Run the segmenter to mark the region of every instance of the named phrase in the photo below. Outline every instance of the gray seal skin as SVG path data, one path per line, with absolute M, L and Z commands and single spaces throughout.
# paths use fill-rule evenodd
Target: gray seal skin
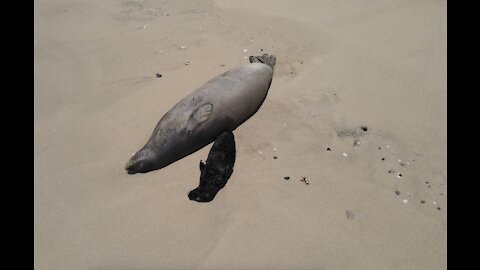
M 181 100 L 161 118 L 147 143 L 129 159 L 125 167 L 128 174 L 143 173 L 160 169 L 202 148 L 213 141 L 225 131 L 232 131 L 256 113 L 265 100 L 272 80 L 273 70 L 276 60 L 275 56 L 265 54 L 261 56 L 250 56 L 250 64 L 226 72 L 212 79 Z

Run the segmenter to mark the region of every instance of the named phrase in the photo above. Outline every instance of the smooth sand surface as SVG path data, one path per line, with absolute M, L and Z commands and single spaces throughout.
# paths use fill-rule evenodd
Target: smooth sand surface
M 394 269 L 446 269 L 446 1 L 386 0 L 331 1 L 279 0 L 257 1 L 192 1 L 39 0 L 34 2 L 34 77 L 35 83 L 34 164 L 35 184 L 34 245 L 36 269 Z M 211 203 L 201 204 L 189 200 L 187 194 L 199 184 L 198 162 L 207 158 L 209 146 L 161 170 L 139 175 L 128 175 L 123 167 L 132 154 L 144 145 L 159 119 L 180 99 L 216 75 L 248 62 L 244 56 L 271 53 L 277 55 L 277 65 L 268 97 L 259 111 L 235 131 L 237 151 L 235 170 L 228 184 Z M 308 177 L 309 186 L 298 180 L 303 176 Z

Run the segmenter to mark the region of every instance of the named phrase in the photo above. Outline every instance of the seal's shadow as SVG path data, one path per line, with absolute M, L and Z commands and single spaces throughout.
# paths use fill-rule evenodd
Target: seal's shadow
M 217 137 L 208 155 L 206 162 L 200 161 L 199 165 L 201 173 L 199 186 L 195 189 L 189 192 L 188 196 L 190 200 L 201 202 L 209 202 L 213 200 L 218 192 L 225 186 L 232 174 L 235 161 L 236 153 L 234 134 L 230 131 L 226 131 Z

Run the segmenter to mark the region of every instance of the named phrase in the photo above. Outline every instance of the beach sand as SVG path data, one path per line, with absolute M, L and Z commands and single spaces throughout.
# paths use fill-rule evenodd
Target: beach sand
M 262 1 L 147 1 L 39 0 L 34 2 L 34 212 L 34 269 L 396 269 L 446 269 L 446 1 L 409 1 L 405 0 L 337 1 L 274 0 Z M 273 81 L 266 100 L 258 112 L 235 131 L 237 154 L 234 172 L 227 185 L 211 203 L 202 204 L 190 201 L 186 195 L 199 184 L 198 162 L 207 158 L 210 145 L 163 169 L 146 174 L 128 175 L 123 167 L 131 155 L 145 144 L 158 121 L 175 103 L 213 77 L 229 69 L 249 63 L 245 56 L 272 53 L 278 58 Z M 306 176 L 310 185 L 299 181 Z

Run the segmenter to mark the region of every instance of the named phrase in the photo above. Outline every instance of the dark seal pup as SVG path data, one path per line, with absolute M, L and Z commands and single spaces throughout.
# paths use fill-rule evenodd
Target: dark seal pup
M 145 146 L 135 153 L 127 163 L 125 168 L 129 174 L 144 173 L 162 168 L 202 148 L 213 141 L 224 131 L 232 131 L 256 113 L 266 98 L 272 79 L 274 66 L 276 61 L 276 57 L 265 54 L 261 56 L 250 56 L 250 64 L 226 72 L 212 79 L 180 101 L 162 117 Z
M 224 187 L 232 174 L 235 161 L 236 152 L 234 136 L 231 131 L 226 131 L 219 136 L 215 141 L 208 155 L 206 162 L 200 161 L 200 172 L 201 170 L 199 187 L 191 191 L 188 195 L 189 199 L 198 202 L 209 202 L 213 200 L 218 192 Z

